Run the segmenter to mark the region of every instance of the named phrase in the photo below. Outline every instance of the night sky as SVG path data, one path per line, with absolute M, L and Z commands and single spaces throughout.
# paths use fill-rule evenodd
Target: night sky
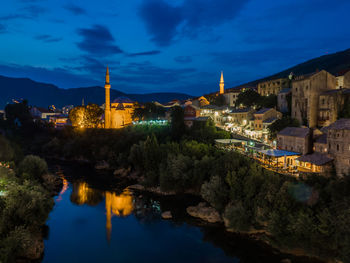
M 350 48 L 350 23 L 349 16 L 350 0 L 167 0 L 86 0 L 76 1 L 54 0 L 2 0 L 0 11 L 0 75 L 19 77 L 28 77 L 34 80 L 51 83 L 63 88 L 72 88 L 86 86 L 103 85 L 106 64 L 110 66 L 112 88 L 129 93 L 164 92 L 184 92 L 195 96 L 217 90 L 221 69 L 224 73 L 226 87 L 230 87 L 276 73 L 296 64 L 312 58 Z

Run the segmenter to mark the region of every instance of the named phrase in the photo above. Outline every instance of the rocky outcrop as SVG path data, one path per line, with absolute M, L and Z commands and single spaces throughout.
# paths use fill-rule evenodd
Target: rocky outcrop
M 144 191 L 160 195 L 176 195 L 176 193 L 175 191 L 171 191 L 167 192 L 161 190 L 160 187 L 144 187 L 144 186 L 139 184 L 135 184 L 128 187 L 132 190 L 135 190 Z
M 129 167 L 128 169 L 124 168 L 122 168 L 115 170 L 113 174 L 116 176 L 121 177 L 126 177 L 130 174 L 131 168 Z
M 95 165 L 95 169 L 100 170 L 109 169 L 110 167 L 108 163 L 104 160 L 99 162 Z
M 170 211 L 166 211 L 161 214 L 161 215 L 163 219 L 172 219 L 172 215 Z
M 206 207 L 206 203 L 202 202 L 195 206 L 191 206 L 186 209 L 187 213 L 192 216 L 203 220 L 212 223 L 217 223 L 222 222 L 222 219 L 219 213 L 213 207 L 207 206 Z

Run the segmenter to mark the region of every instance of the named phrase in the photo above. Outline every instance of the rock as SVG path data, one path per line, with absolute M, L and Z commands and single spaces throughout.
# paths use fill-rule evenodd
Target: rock
M 44 252 L 44 242 L 42 237 L 38 234 L 38 235 L 33 236 L 29 247 L 25 249 L 24 254 L 23 253 L 22 257 L 30 260 L 36 260 L 40 259 Z
M 222 222 L 222 220 L 219 213 L 212 207 L 207 207 L 205 203 L 203 201 L 196 206 L 192 206 L 188 207 L 187 208 L 186 210 L 188 214 L 194 217 L 199 218 L 203 220 L 211 223 L 215 223 Z
M 161 214 L 161 215 L 163 219 L 171 219 L 172 217 L 172 215 L 170 211 L 166 211 Z
M 291 263 L 293 262 L 289 259 L 284 259 L 279 262 L 281 263 Z
M 105 169 L 109 169 L 110 167 L 108 163 L 104 160 L 100 162 L 99 162 L 95 165 L 95 169 L 101 170 Z

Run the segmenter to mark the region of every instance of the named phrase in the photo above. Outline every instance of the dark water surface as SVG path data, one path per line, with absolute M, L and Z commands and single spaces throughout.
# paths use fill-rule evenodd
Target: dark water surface
M 45 245 L 45 253 L 43 261 L 48 263 L 91 262 L 245 262 L 279 262 L 283 259 L 288 258 L 295 262 L 303 262 L 307 263 L 316 262 L 305 258 L 297 258 L 287 255 L 282 255 L 261 243 L 248 238 L 225 232 L 222 226 L 208 225 L 185 214 L 185 207 L 199 201 L 192 198 L 186 197 L 158 197 L 141 193 L 135 193 L 123 187 L 119 189 L 101 189 L 101 186 L 81 179 L 75 179 L 64 171 L 61 175 L 64 179 L 65 184 L 61 192 L 55 199 L 55 206 L 47 223 L 49 227 L 49 233 Z M 162 220 L 161 211 L 172 210 L 174 220 Z M 69 177 L 69 182 L 65 179 Z

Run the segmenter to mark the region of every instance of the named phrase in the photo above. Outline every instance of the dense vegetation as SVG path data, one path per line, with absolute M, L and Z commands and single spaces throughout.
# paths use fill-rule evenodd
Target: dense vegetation
M 9 141 L 0 135 L 0 236 L 0 262 L 15 262 L 18 258 L 35 259 L 41 256 L 40 253 L 43 246 L 42 239 L 43 227 L 52 208 L 53 202 L 50 193 L 54 179 L 48 174 L 47 165 L 44 160 L 36 156 L 29 155 L 19 162 L 16 162 L 15 153 Z
M 239 94 L 236 103 L 236 105 L 241 105 L 245 107 L 266 108 L 272 108 L 277 106 L 277 96 L 272 94 L 268 96 L 262 96 L 258 93 L 252 89 L 248 89 Z

